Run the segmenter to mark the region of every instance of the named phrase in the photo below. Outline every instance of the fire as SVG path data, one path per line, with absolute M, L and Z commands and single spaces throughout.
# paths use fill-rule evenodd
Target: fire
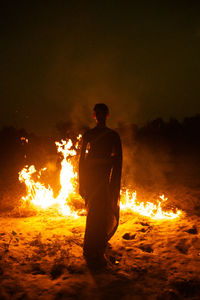
M 66 200 L 73 196 L 75 192 L 75 179 L 77 179 L 77 173 L 73 171 L 73 167 L 70 161 L 70 158 L 76 155 L 76 151 L 72 147 L 73 145 L 71 140 L 67 141 L 63 140 L 60 142 L 55 142 L 57 149 L 57 153 L 62 153 L 63 157 L 61 164 L 60 180 L 61 188 L 58 196 L 54 199 L 52 188 L 49 186 L 47 187 L 43 184 L 39 182 L 40 177 L 42 172 L 46 170 L 46 168 L 40 170 L 38 177 L 38 181 L 36 181 L 31 177 L 37 171 L 33 165 L 29 167 L 27 166 L 21 170 L 19 174 L 19 178 L 20 182 L 24 182 L 26 186 L 27 191 L 27 195 L 24 197 L 22 197 L 22 200 L 44 209 L 52 206 L 56 206 L 62 214 L 66 215 L 77 216 L 77 213 L 71 210 Z
M 132 212 L 138 213 L 144 216 L 150 217 L 150 218 L 158 220 L 167 219 L 174 219 L 178 217 L 181 213 L 180 209 L 175 211 L 177 212 L 169 211 L 164 211 L 162 208 L 162 203 L 168 200 L 166 199 L 164 195 L 159 196 L 160 200 L 158 200 L 158 204 L 155 204 L 151 202 L 146 202 L 144 205 L 144 202 L 138 202 L 137 200 L 137 196 L 136 192 L 130 193 L 127 189 L 124 194 L 122 192 L 122 201 L 120 204 L 120 208 L 126 211 L 129 210 L 134 211 Z
M 76 192 L 77 182 L 77 174 L 74 170 L 71 157 L 77 156 L 77 150 L 79 147 L 79 142 L 81 138 L 79 134 L 74 148 L 71 140 L 66 141 L 61 139 L 61 142 L 55 142 L 57 148 L 57 152 L 62 154 L 63 158 L 61 162 L 60 182 L 61 188 L 57 197 L 54 197 L 52 188 L 50 186 L 46 187 L 40 180 L 41 175 L 46 169 L 45 167 L 39 171 L 37 177 L 38 180 L 34 180 L 32 175 L 38 173 L 33 165 L 24 167 L 19 173 L 19 181 L 25 183 L 27 191 L 27 194 L 22 200 L 35 206 L 44 209 L 50 207 L 54 207 L 60 211 L 63 215 L 77 217 L 79 215 L 68 205 L 69 199 L 80 197 Z M 129 211 L 158 220 L 174 219 L 181 215 L 181 210 L 169 211 L 162 210 L 162 203 L 168 200 L 163 194 L 157 204 L 150 202 L 145 202 L 147 203 L 137 201 L 136 196 L 136 192 L 130 192 L 127 188 L 124 193 L 121 190 L 121 196 L 122 200 L 120 205 L 121 211 Z

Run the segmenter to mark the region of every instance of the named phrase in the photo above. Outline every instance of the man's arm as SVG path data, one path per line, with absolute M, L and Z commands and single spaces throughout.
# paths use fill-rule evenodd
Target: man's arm
M 116 136 L 114 146 L 114 159 L 112 176 L 111 181 L 112 191 L 113 189 L 113 195 L 115 199 L 119 199 L 120 193 L 121 182 L 122 164 L 122 148 L 120 136 L 117 133 Z
M 114 167 L 116 167 L 117 179 L 117 183 L 119 187 L 120 190 L 121 181 L 122 165 L 122 149 L 121 140 L 119 135 L 117 135 L 116 143 L 115 148 L 116 148 L 115 153 L 116 166 Z
M 81 150 L 79 162 L 79 193 L 84 199 L 85 195 L 85 186 L 84 182 L 85 174 L 84 170 L 85 156 L 87 144 L 85 137 L 83 135 Z

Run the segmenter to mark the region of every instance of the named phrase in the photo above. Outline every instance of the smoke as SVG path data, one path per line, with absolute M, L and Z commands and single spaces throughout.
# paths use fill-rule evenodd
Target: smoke
M 142 129 L 137 127 L 136 125 L 131 125 L 118 128 L 122 140 L 123 150 L 123 163 L 122 186 L 130 189 L 139 191 L 140 197 L 145 198 L 142 200 L 149 200 L 150 197 L 159 195 L 166 192 L 167 187 L 168 183 L 168 174 L 172 174 L 174 169 L 172 162 L 172 158 L 170 145 L 163 141 L 158 139 L 158 141 L 154 141 L 152 137 L 144 136 L 142 134 Z

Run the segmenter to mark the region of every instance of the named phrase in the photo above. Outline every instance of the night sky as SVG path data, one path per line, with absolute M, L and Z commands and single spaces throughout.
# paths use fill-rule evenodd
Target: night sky
M 95 102 L 106 102 L 110 108 L 110 126 L 115 127 L 120 122 L 141 124 L 159 117 L 168 118 L 175 117 L 181 120 L 184 116 L 194 115 L 200 112 L 200 6 L 197 1 L 137 1 L 5 1 L 0 10 L 1 34 L 0 61 L 1 70 L 0 81 L 1 114 L 0 127 L 4 125 L 13 125 L 43 134 L 54 132 L 56 122 L 70 120 L 88 125 L 92 108 Z

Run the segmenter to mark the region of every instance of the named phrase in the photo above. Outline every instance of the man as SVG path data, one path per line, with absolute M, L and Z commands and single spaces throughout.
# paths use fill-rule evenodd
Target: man
M 87 211 L 87 216 L 84 243 L 84 255 L 88 263 L 96 265 L 96 267 L 106 265 L 106 260 L 104 256 L 108 240 L 113 236 L 117 228 L 119 219 L 119 207 L 120 187 L 122 164 L 122 151 L 120 138 L 117 132 L 106 127 L 106 120 L 109 114 L 108 108 L 104 103 L 95 104 L 93 115 L 97 123 L 96 127 L 87 131 L 83 136 L 81 152 L 79 164 L 79 190 L 80 194 L 85 200 Z

